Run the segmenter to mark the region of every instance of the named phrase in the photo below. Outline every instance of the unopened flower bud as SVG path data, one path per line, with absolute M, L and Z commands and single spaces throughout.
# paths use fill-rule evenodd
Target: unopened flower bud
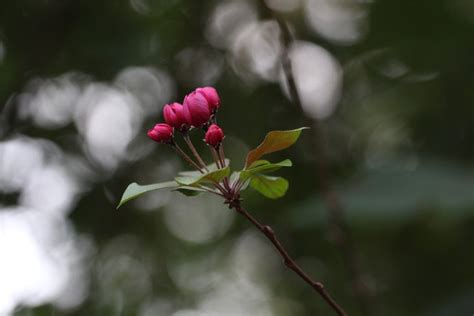
M 209 121 L 211 113 L 209 109 L 208 102 L 203 94 L 194 91 L 187 95 L 184 100 L 183 104 L 183 108 L 184 116 L 188 124 L 196 127 L 200 127 Z
M 165 123 L 159 123 L 161 124 L 156 124 L 153 128 L 148 131 L 147 135 L 153 140 L 160 143 L 167 143 L 171 141 L 173 137 L 173 127 Z
M 211 113 L 215 112 L 220 106 L 220 98 L 215 88 L 211 87 L 201 87 L 203 88 L 198 88 L 197 87 L 196 92 L 201 93 L 205 98 L 207 100 L 209 109 Z
M 176 102 L 174 103 L 165 105 L 163 109 L 163 115 L 166 123 L 175 128 L 180 129 L 184 127 L 187 124 L 186 119 L 184 115 L 184 110 L 182 105 Z
M 209 145 L 215 147 L 216 147 L 221 143 L 224 138 L 224 133 L 222 129 L 217 125 L 216 124 L 212 124 L 208 129 L 205 135 L 205 142 Z

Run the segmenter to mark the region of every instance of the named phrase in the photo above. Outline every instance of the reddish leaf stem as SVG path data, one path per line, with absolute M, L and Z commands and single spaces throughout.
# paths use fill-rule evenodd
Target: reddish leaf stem
M 217 167 L 220 168 L 224 167 L 221 164 L 220 158 L 218 156 L 217 152 L 214 147 L 210 146 L 210 150 Z
M 186 143 L 197 160 L 204 170 L 205 169 L 208 173 L 209 171 L 206 165 L 197 151 L 192 142 L 188 134 L 187 133 L 183 133 L 183 137 Z
M 217 152 L 214 147 L 210 146 L 211 153 L 216 164 L 217 168 L 223 168 L 223 167 L 219 158 Z M 224 186 L 224 189 L 219 183 L 215 183 L 215 184 L 223 194 L 226 194 L 229 190 L 229 186 L 228 188 L 227 184 L 225 180 L 228 178 L 226 177 L 223 182 Z
M 176 143 L 170 143 L 171 147 L 176 151 L 179 156 L 180 156 L 193 167 L 195 168 L 202 173 L 204 173 L 200 167 L 181 149 Z
M 224 149 L 223 144 L 222 142 L 220 145 L 219 143 L 218 149 L 215 150 L 219 159 L 220 159 L 221 164 L 222 168 L 225 168 L 226 166 Z M 224 185 L 227 189 L 227 190 L 231 191 L 231 190 L 228 177 L 226 177 L 223 179 Z

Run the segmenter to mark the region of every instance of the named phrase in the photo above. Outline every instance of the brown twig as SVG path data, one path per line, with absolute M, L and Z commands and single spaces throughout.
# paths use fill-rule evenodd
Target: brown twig
M 262 224 L 243 208 L 238 200 L 230 204 L 238 213 L 242 215 L 257 227 L 270 241 L 277 250 L 283 259 L 286 266 L 297 274 L 302 279 L 312 287 L 339 316 L 348 316 L 343 309 L 330 295 L 322 283 L 315 281 L 305 272 L 301 268 L 290 255 L 278 239 L 270 226 Z
M 312 120 L 305 115 L 301 101 L 293 74 L 291 60 L 289 53 L 290 46 L 294 41 L 293 37 L 285 20 L 274 13 L 262 0 L 263 6 L 278 23 L 281 33 L 281 38 L 283 45 L 281 60 L 285 79 L 288 85 L 290 95 L 293 102 L 301 111 L 314 134 L 310 141 L 312 141 L 311 148 L 315 154 L 317 171 L 318 171 L 317 179 L 319 179 L 319 188 L 328 212 L 329 222 L 334 238 L 336 244 L 340 248 L 344 258 L 344 261 L 351 275 L 351 281 L 354 294 L 358 301 L 364 316 L 369 316 L 374 314 L 372 310 L 371 294 L 364 281 L 363 275 L 359 266 L 359 260 L 350 229 L 345 219 L 345 210 L 339 198 L 332 187 L 331 180 L 328 172 L 324 146 L 322 142 L 323 136 L 322 130 L 317 120 Z

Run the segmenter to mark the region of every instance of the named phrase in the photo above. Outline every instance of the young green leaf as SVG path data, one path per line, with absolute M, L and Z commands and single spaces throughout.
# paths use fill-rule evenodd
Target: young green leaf
M 159 183 L 147 185 L 140 185 L 136 183 L 131 183 L 126 189 L 117 207 L 117 209 L 129 201 L 136 198 L 141 195 L 148 192 L 155 190 L 166 188 L 175 188 L 180 185 L 175 181 L 171 181 L 167 182 Z
M 299 137 L 302 130 L 309 128 L 307 127 L 303 127 L 296 129 L 292 130 L 280 131 L 272 131 L 268 133 L 262 143 L 258 147 L 254 149 L 249 152 L 246 159 L 245 168 L 247 168 L 263 156 L 267 154 L 285 149 L 289 147 L 295 143 Z
M 175 181 L 181 185 L 188 186 L 195 186 L 199 184 L 210 183 L 215 183 L 219 182 L 224 178 L 230 174 L 230 169 L 228 165 L 226 168 L 220 169 L 196 176 L 187 176 L 175 177 Z
M 281 177 L 272 177 L 260 174 L 256 174 L 252 176 L 250 182 L 250 186 L 257 191 L 266 197 L 273 199 L 279 198 L 285 195 L 288 189 L 289 185 L 288 181 Z
M 177 173 L 181 176 L 189 177 L 189 176 L 193 177 L 194 176 L 198 176 L 203 175 L 202 173 L 196 170 L 192 171 L 182 171 Z M 217 163 L 214 163 L 207 165 L 208 170 L 210 171 L 214 171 L 219 169 L 216 164 Z M 230 161 L 229 159 L 225 159 L 225 165 L 229 167 Z
M 252 163 L 248 168 L 241 171 L 240 175 L 240 179 L 242 180 L 246 180 L 251 177 L 255 174 L 260 173 L 266 173 L 273 172 L 281 168 L 282 167 L 291 167 L 292 163 L 290 159 L 286 159 L 282 161 L 277 163 L 272 163 L 266 160 L 258 160 Z

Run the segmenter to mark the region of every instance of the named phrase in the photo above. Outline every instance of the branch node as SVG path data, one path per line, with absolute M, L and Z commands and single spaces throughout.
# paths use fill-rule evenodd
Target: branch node
M 315 281 L 314 286 L 321 290 L 325 289 L 324 283 L 323 285 L 321 282 L 316 282 Z
M 265 234 L 270 235 L 268 236 L 273 236 L 274 234 L 274 232 L 272 228 L 268 225 L 264 225 L 263 227 Z

